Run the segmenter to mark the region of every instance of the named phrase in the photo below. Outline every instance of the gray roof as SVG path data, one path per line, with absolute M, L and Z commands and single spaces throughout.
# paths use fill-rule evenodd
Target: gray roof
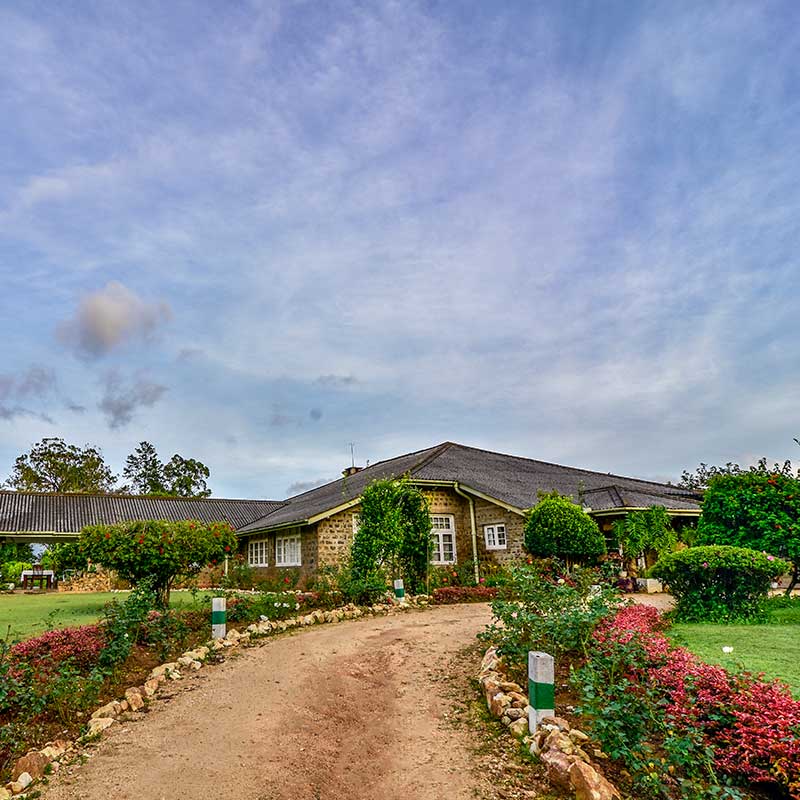
M 204 499 L 169 498 L 115 495 L 58 494 L 0 491 L 0 533 L 77 533 L 86 525 L 151 519 L 177 521 L 190 519 L 205 522 L 228 522 L 236 529 L 265 516 L 282 504 L 278 501 L 225 499 L 208 498 Z
M 478 449 L 454 443 L 447 442 L 435 447 L 376 463 L 348 477 L 337 480 L 289 499 L 280 507 L 262 519 L 240 528 L 242 534 L 302 522 L 359 497 L 366 486 L 377 478 L 398 477 L 407 474 L 413 479 L 446 482 L 458 481 L 466 489 L 471 489 L 519 509 L 525 509 L 535 505 L 539 491 L 554 491 L 570 496 L 597 511 L 619 508 L 643 508 L 658 504 L 675 511 L 699 511 L 699 502 L 694 494 L 670 485 L 570 467 Z

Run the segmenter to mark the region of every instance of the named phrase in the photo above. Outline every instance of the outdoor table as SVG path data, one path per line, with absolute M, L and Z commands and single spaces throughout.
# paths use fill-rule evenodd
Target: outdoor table
M 50 570 L 37 571 L 31 570 L 23 570 L 21 574 L 22 585 L 24 589 L 28 589 L 33 588 L 36 583 L 40 588 L 52 588 L 55 580 L 54 571 Z

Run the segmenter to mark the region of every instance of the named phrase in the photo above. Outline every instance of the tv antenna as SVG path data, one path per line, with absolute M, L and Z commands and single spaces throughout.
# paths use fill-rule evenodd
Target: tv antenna
M 355 443 L 351 442 L 350 441 L 349 445 L 351 453 L 351 466 L 355 468 L 355 464 L 354 453 Z

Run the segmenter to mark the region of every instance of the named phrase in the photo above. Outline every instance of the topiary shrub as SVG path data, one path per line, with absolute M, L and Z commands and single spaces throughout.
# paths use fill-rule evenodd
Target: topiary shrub
M 699 546 L 671 553 L 662 557 L 650 571 L 649 575 L 665 582 L 676 600 L 675 619 L 688 622 L 712 621 L 721 622 L 758 619 L 764 614 L 763 604 L 767 597 L 771 582 L 788 569 L 787 562 L 753 549 L 727 546 Z
M 529 512 L 524 529 L 525 547 L 532 555 L 542 557 L 556 557 L 571 563 L 580 563 L 593 562 L 605 552 L 605 540 L 596 522 L 568 498 L 555 492 L 543 496 L 534 508 Z

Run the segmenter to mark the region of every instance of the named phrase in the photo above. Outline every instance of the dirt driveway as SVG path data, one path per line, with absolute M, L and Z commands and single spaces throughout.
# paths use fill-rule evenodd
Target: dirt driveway
M 175 686 L 173 697 L 154 701 L 149 712 L 106 737 L 90 761 L 70 774 L 63 770 L 43 793 L 46 800 L 227 800 L 352 800 L 472 798 L 483 794 L 481 773 L 474 769 L 470 737 L 453 729 L 447 720 L 453 707 L 444 690 L 456 654 L 465 648 L 490 618 L 485 605 L 462 605 L 316 627 L 271 640 L 264 647 L 247 649 L 224 664 L 206 669 Z

